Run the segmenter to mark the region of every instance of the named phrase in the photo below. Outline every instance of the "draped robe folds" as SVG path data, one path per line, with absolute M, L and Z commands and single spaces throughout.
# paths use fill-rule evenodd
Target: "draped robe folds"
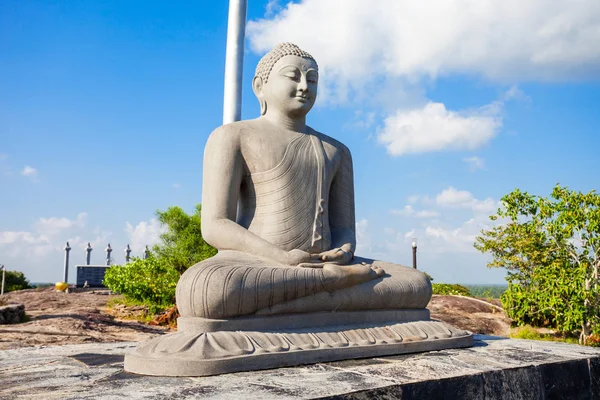
M 331 291 L 326 286 L 322 269 L 283 266 L 269 260 L 238 251 L 226 250 L 189 268 L 181 277 L 176 292 L 178 308 L 182 316 L 217 319 L 251 315 L 268 315 L 325 311 L 350 311 L 376 309 L 396 309 L 425 308 L 431 297 L 431 284 L 424 274 L 414 269 L 389 263 L 355 257 L 351 263 L 363 263 L 379 265 L 387 272 L 383 277 L 339 290 Z M 319 253 L 332 247 L 331 218 L 344 218 L 349 211 L 343 208 L 354 207 L 348 201 L 330 214 L 329 205 L 330 188 L 337 172 L 337 180 L 349 180 L 346 191 L 351 189 L 352 177 L 348 167 L 329 158 L 320 138 L 313 134 L 306 134 L 293 139 L 287 147 L 282 161 L 272 169 L 246 176 L 242 183 L 237 223 L 264 239 L 286 251 L 298 249 L 312 253 Z

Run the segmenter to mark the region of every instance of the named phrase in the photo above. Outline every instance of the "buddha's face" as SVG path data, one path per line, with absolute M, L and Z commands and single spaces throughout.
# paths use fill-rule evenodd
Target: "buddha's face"
M 292 55 L 287 55 L 278 60 L 271 70 L 268 81 L 257 93 L 267 105 L 267 112 L 271 111 L 275 111 L 291 117 L 298 117 L 305 116 L 313 106 L 316 100 L 318 80 L 318 68 L 316 64 L 312 59 L 304 58 Z

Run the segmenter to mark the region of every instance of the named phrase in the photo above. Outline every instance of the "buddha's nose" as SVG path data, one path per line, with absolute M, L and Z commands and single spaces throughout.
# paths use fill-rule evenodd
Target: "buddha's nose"
M 305 76 L 301 76 L 299 81 L 297 89 L 300 91 L 307 91 L 308 89 L 308 87 L 307 80 Z

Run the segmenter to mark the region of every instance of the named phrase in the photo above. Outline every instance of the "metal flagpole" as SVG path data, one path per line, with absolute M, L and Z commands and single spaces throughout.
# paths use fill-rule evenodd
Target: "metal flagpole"
M 229 7 L 225 71 L 224 93 L 223 124 L 226 124 L 241 120 L 241 108 L 242 90 L 241 83 L 243 75 L 243 63 L 247 0 L 230 0 Z

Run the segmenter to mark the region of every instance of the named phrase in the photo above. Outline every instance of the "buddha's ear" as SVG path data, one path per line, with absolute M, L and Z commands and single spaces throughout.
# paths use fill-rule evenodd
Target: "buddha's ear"
M 265 115 L 267 110 L 267 104 L 264 98 L 264 95 L 263 90 L 264 84 L 262 78 L 259 76 L 255 76 L 252 83 L 252 86 L 254 93 L 258 99 L 258 100 L 260 104 L 260 109 L 261 115 Z
M 254 93 L 259 99 L 262 97 L 263 85 L 263 81 L 261 77 L 256 75 L 253 79 L 252 86 Z

